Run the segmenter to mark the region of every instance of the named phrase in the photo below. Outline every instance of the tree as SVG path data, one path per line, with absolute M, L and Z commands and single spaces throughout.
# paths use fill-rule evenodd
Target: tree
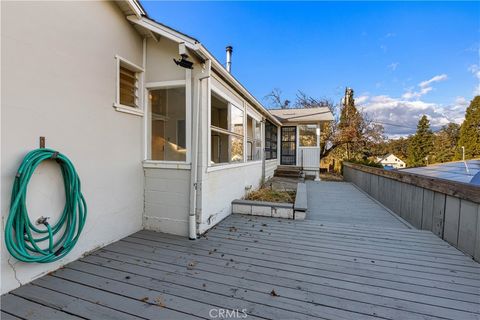
M 345 92 L 345 96 L 342 102 L 342 107 L 340 111 L 340 116 L 338 125 L 339 131 L 338 133 L 339 139 L 344 146 L 346 157 L 348 159 L 366 159 L 374 155 L 373 146 L 384 141 L 383 130 L 383 126 L 370 120 L 366 114 L 358 111 L 355 105 L 354 92 L 352 88 L 346 88 Z
M 290 102 L 290 101 L 286 99 L 284 100 L 282 97 L 282 92 L 279 88 L 274 88 L 271 92 L 264 97 L 264 100 L 266 100 L 270 102 L 270 106 L 275 109 L 284 109 L 289 108 Z
M 430 128 L 430 123 L 426 115 L 423 115 L 419 121 L 417 126 L 417 130 L 415 134 L 411 139 L 408 149 L 408 153 L 407 166 L 422 166 L 428 164 L 428 155 L 429 157 L 433 147 L 433 138 L 434 138 L 432 130 Z
M 439 131 L 434 134 L 433 146 L 432 155 L 432 163 L 453 161 L 455 158 L 459 137 L 460 125 L 454 123 L 450 123 L 442 127 Z
M 317 108 L 324 107 L 329 109 L 334 116 L 334 121 L 322 123 L 320 138 L 320 157 L 324 158 L 332 154 L 334 150 L 342 149 L 340 153 L 342 156 L 338 157 L 339 152 L 334 152 L 334 158 L 345 158 L 345 145 L 348 143 L 352 154 L 361 158 L 366 156 L 369 152 L 369 146 L 376 143 L 383 139 L 383 127 L 368 120 L 367 117 L 360 112 L 355 108 L 352 89 L 347 89 L 349 97 L 344 99 L 342 110 L 339 112 L 339 106 L 334 104 L 330 99 L 313 97 L 300 90 L 297 92 L 295 101 L 292 107 L 299 108 Z M 284 109 L 290 107 L 290 101 L 282 98 L 280 89 L 274 89 L 264 98 L 270 101 L 272 107 Z M 347 113 L 344 106 L 348 105 L 349 110 Z M 341 116 L 342 112 L 349 116 Z
M 463 146 L 465 149 L 465 158 L 468 159 L 480 157 L 480 96 L 476 96 L 471 102 L 469 106 L 466 110 L 465 119 L 461 126 L 460 133 L 459 141 L 458 142 L 457 159 L 461 159 L 462 155 L 461 147 Z
M 330 100 L 326 98 L 314 98 L 308 95 L 304 92 L 300 90 L 299 89 L 296 95 L 295 105 L 294 103 L 295 108 L 313 108 L 328 107 L 333 113 L 335 107 L 333 102 Z
M 410 137 L 405 138 L 401 137 L 396 139 L 388 139 L 381 141 L 377 144 L 372 145 L 372 152 L 374 156 L 383 156 L 387 154 L 391 153 L 398 157 L 404 161 L 408 158 L 408 146 L 410 141 Z

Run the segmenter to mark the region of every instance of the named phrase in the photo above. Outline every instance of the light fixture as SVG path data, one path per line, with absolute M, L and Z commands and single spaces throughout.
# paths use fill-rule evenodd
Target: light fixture
M 175 64 L 181 67 L 189 69 L 193 69 L 193 62 L 189 61 L 188 60 L 188 55 L 186 54 L 181 54 L 181 59 L 178 60 L 174 59 Z

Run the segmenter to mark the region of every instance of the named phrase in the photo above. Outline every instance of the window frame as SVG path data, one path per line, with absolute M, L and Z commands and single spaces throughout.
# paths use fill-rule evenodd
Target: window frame
M 145 102 L 144 106 L 145 116 L 144 128 L 145 132 L 145 153 L 144 166 L 157 167 L 184 169 L 190 168 L 191 154 L 191 82 L 184 80 L 171 80 L 167 81 L 151 82 L 145 84 Z M 185 109 L 185 136 L 186 148 L 184 149 L 186 154 L 185 161 L 155 160 L 149 159 L 151 156 L 151 121 L 150 108 L 147 97 L 152 90 L 164 89 L 181 87 L 185 86 Z M 176 134 L 178 137 L 178 127 Z
M 265 159 L 267 160 L 271 160 L 278 159 L 278 132 L 279 128 L 269 120 L 265 120 L 265 135 L 264 139 Z M 272 157 L 272 149 L 271 145 L 273 140 L 275 143 L 275 157 Z M 273 132 L 275 132 L 276 139 L 272 139 L 271 134 Z M 267 130 L 270 129 L 270 136 L 271 137 L 267 138 Z M 271 141 L 270 142 L 270 146 L 271 147 L 267 148 L 267 140 Z
M 320 138 L 317 132 L 320 127 L 319 124 L 315 123 L 304 123 L 306 124 L 301 124 L 297 125 L 298 139 L 297 138 L 298 148 L 319 148 L 319 144 Z M 316 145 L 314 146 L 302 146 L 301 143 L 301 127 L 313 126 L 311 125 L 315 125 L 315 130 L 314 134 L 316 138 Z
M 246 152 L 245 157 L 246 155 L 246 161 L 249 162 L 262 160 L 262 122 L 261 118 L 253 114 L 249 108 L 247 111 L 246 126 L 245 130 Z M 248 138 L 248 118 L 252 118 L 252 138 Z M 256 143 L 259 143 L 259 150 L 260 154 L 258 159 L 253 159 L 253 152 L 256 148 Z M 251 155 L 252 159 L 249 159 L 248 153 L 249 144 L 252 148 L 252 153 Z M 258 131 L 259 135 L 257 139 L 256 132 L 257 126 L 256 128 L 257 123 L 259 126 Z
M 145 100 L 143 92 L 144 92 L 144 74 L 145 70 L 141 67 L 134 63 L 118 55 L 115 55 L 116 71 L 116 76 L 115 99 L 113 105 L 116 111 L 122 112 L 139 116 L 144 116 L 144 104 Z M 121 66 L 126 68 L 135 73 L 137 78 L 137 89 L 136 87 L 138 93 L 136 107 L 132 106 L 126 105 L 120 103 L 120 68 Z
M 221 90 L 215 86 L 211 85 L 209 92 L 210 97 L 208 107 L 208 167 L 238 166 L 245 163 L 246 155 L 246 110 L 245 106 L 241 106 Z M 211 142 L 212 132 L 216 132 L 222 134 L 228 135 L 228 162 L 212 163 L 212 144 Z M 218 127 L 211 124 L 212 100 L 211 96 L 214 94 L 227 102 L 228 107 L 227 120 L 228 129 Z M 232 108 L 238 108 L 243 114 L 243 134 L 241 135 L 233 131 L 231 117 L 231 112 Z M 232 156 L 231 149 L 232 149 L 230 136 L 231 137 L 241 138 L 243 146 L 242 149 L 242 161 L 231 161 Z

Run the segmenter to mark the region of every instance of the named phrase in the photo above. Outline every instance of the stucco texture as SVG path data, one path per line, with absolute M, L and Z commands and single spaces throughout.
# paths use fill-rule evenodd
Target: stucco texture
M 142 39 L 130 25 L 113 2 L 1 2 L 2 49 L 1 136 L 1 175 L 2 249 L 1 258 L 2 278 L 2 294 L 57 268 L 61 265 L 76 259 L 84 253 L 126 236 L 141 229 L 143 208 L 142 131 L 142 117 L 116 111 L 112 106 L 115 99 L 116 81 L 116 53 L 138 65 L 142 65 Z M 9 211 L 10 194 L 14 176 L 22 159 L 27 152 L 38 147 L 39 136 L 46 136 L 46 145 L 67 155 L 74 163 L 82 181 L 82 190 L 88 204 L 88 216 L 85 228 L 76 247 L 66 258 L 52 264 L 27 264 L 11 258 L 3 243 L 5 221 Z M 63 183 L 57 165 L 52 161 L 41 166 L 35 173 L 29 188 L 27 201 L 31 218 L 35 219 L 41 215 L 50 216 L 54 222 L 64 204 Z

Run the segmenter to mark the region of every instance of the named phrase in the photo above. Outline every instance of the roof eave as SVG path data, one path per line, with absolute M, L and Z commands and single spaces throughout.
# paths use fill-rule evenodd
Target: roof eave
M 224 66 L 200 43 L 198 50 L 210 60 L 212 61 L 212 67 L 215 70 L 237 90 L 241 92 L 246 98 L 252 102 L 259 111 L 271 121 L 280 126 L 283 124 L 265 108 L 230 72 L 228 72 Z
M 198 40 L 157 22 L 145 16 L 140 17 L 132 15 L 126 17 L 129 21 L 158 34 L 178 43 L 185 43 L 186 47 L 195 52 L 201 57 L 206 60 L 210 60 L 212 63 L 212 68 L 220 74 L 228 83 L 230 85 L 239 92 L 267 118 L 279 126 L 283 124 L 275 118 L 234 76 L 226 70 L 226 69 Z
M 140 2 L 136 0 L 125 0 L 125 1 L 133 12 L 134 12 L 136 17 L 140 18 L 143 16 L 147 16 L 147 14 Z

